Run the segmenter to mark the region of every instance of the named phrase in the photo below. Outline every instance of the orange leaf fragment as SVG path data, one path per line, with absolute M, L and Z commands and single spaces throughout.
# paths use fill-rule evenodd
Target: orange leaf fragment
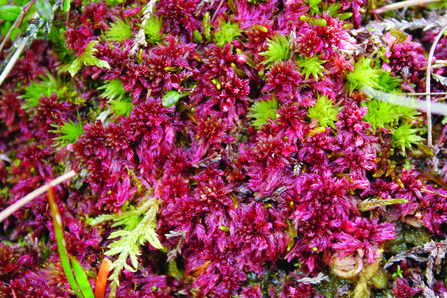
M 104 297 L 107 281 L 109 271 L 112 264 L 112 261 L 106 257 L 105 257 L 102 262 L 99 270 L 95 288 L 95 298 L 104 298 Z

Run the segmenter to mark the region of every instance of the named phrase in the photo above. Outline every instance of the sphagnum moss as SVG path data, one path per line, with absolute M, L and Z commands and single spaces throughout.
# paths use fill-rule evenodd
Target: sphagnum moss
M 446 129 L 440 117 L 433 115 L 433 143 L 430 120 L 408 104 L 408 95 L 445 92 L 446 39 L 440 32 L 446 25 L 443 7 L 430 12 L 430 19 L 400 20 L 387 18 L 366 24 L 372 4 L 362 0 L 344 4 L 321 1 L 210 1 L 187 0 L 78 2 L 39 0 L 35 7 L 17 0 L 9 5 L 0 5 L 0 16 L 15 38 L 26 11 L 36 9 L 37 20 L 25 23 L 26 38 L 16 40 L 19 47 L 11 60 L 5 52 L 0 58 L 7 67 L 1 75 L 0 104 L 0 209 L 5 209 L 55 177 L 74 169 L 79 174 L 72 182 L 54 187 L 54 209 L 57 205 L 60 220 L 54 226 L 46 198 L 40 195 L 2 222 L 0 253 L 0 296 L 35 297 L 72 297 L 67 278 L 86 289 L 94 284 L 100 263 L 106 254 L 111 257 L 111 279 L 105 287 L 104 271 L 98 278 L 96 295 L 150 297 L 206 296 L 211 297 L 289 297 L 332 296 L 339 291 L 352 292 L 355 297 L 411 297 L 429 289 L 436 296 L 446 295 L 445 275 L 437 266 L 442 263 L 447 209 L 445 138 Z M 65 239 L 66 254 L 58 255 L 55 243 Z M 432 111 L 441 113 L 446 104 L 433 102 Z M 71 267 L 84 282 L 71 279 Z M 38 31 L 50 32 L 48 43 Z M 424 46 L 434 43 L 430 55 Z M 404 13 L 416 15 L 414 6 Z M 392 25 L 404 31 L 389 30 Z

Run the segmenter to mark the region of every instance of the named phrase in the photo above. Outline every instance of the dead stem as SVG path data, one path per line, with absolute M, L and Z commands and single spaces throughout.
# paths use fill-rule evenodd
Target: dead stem
M 12 69 L 22 52 L 30 38 L 30 35 L 26 37 L 22 38 L 20 42 L 18 47 L 3 71 L 0 76 L 0 86 L 1 86 L 4 80 L 5 80 L 9 73 Z M 37 12 L 37 11 L 33 14 L 33 19 L 38 18 L 39 16 Z
M 447 95 L 447 92 L 424 92 L 422 93 L 406 93 L 403 95 L 410 96 L 414 96 L 431 95 L 436 96 Z
M 46 184 L 30 193 L 1 212 L 0 213 L 0 223 L 10 215 L 38 196 L 46 192 L 49 187 L 53 187 L 75 176 L 76 174 L 74 170 L 72 170 L 64 174 Z
M 379 14 L 383 13 L 387 11 L 394 10 L 410 6 L 412 6 L 427 3 L 439 1 L 442 1 L 440 0 L 407 0 L 409 1 L 398 2 L 400 3 L 395 3 L 388 5 L 382 7 L 371 11 L 371 12 L 375 14 Z
M 435 39 L 434 42 L 431 47 L 429 55 L 427 64 L 426 77 L 426 90 L 427 96 L 426 94 L 427 116 L 427 126 L 428 130 L 427 132 L 428 136 L 427 138 L 428 142 L 428 146 L 432 149 L 432 130 L 431 107 L 431 84 L 430 86 L 431 80 L 431 74 L 432 62 L 434 54 L 434 52 L 438 43 L 444 32 L 447 28 L 447 26 L 444 26 L 438 34 Z

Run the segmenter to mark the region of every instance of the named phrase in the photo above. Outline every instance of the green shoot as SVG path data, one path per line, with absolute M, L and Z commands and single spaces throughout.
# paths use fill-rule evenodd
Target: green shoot
M 267 123 L 268 123 L 268 119 L 271 119 L 276 120 L 277 118 L 276 110 L 279 108 L 277 99 L 273 96 L 271 99 L 264 101 L 256 101 L 252 106 L 250 109 L 251 114 L 252 112 L 252 117 L 257 119 L 253 121 L 253 125 L 258 129 L 263 125 Z
M 339 20 L 344 20 L 349 18 L 354 14 L 350 12 L 338 13 L 338 11 L 342 8 L 342 4 L 339 2 L 337 2 L 332 4 L 327 8 L 327 3 L 324 3 L 323 7 L 325 8 L 324 10 L 328 12 L 329 15 L 335 18 L 339 17 Z
M 325 71 L 327 70 L 321 65 L 327 61 L 318 59 L 318 56 L 315 56 L 311 58 L 305 57 L 300 57 L 298 63 L 299 67 L 301 68 L 300 70 L 305 76 L 306 81 L 312 74 L 314 78 L 317 81 L 320 75 L 321 77 Z
M 318 124 L 319 122 L 320 127 L 326 127 L 331 126 L 329 127 L 335 128 L 334 122 L 338 120 L 337 116 L 340 110 L 337 106 L 334 106 L 332 100 L 328 99 L 324 96 L 319 96 L 315 105 L 309 108 L 308 117 L 312 119 L 318 119 Z
M 18 97 L 27 101 L 21 108 L 27 109 L 35 107 L 39 104 L 39 99 L 43 96 L 50 97 L 54 92 L 58 92 L 62 85 L 61 77 L 54 78 L 50 73 L 47 73 L 47 77 L 43 76 L 44 75 L 40 76 L 42 82 L 37 82 L 33 81 L 30 86 L 25 86 L 25 94 Z
M 268 50 L 264 52 L 259 54 L 259 55 L 268 57 L 268 58 L 261 63 L 265 65 L 267 64 L 270 65 L 275 61 L 278 60 L 288 60 L 290 57 L 290 45 L 288 40 L 286 36 L 278 34 L 276 34 L 273 38 L 273 40 L 269 40 L 268 43 Z
M 120 239 L 112 243 L 108 246 L 109 250 L 104 254 L 110 256 L 119 255 L 117 259 L 110 268 L 113 272 L 109 279 L 112 281 L 110 287 L 111 289 L 109 297 L 115 297 L 117 288 L 119 285 L 119 276 L 123 269 L 134 272 L 138 269 L 138 262 L 137 257 L 139 254 L 139 246 L 147 241 L 156 248 L 161 249 L 162 246 L 155 231 L 156 227 L 156 216 L 161 202 L 155 198 L 151 198 L 141 206 L 135 209 L 122 213 L 121 218 L 119 214 L 111 215 L 101 215 L 88 224 L 95 225 L 105 221 L 114 220 L 115 224 L 112 226 L 123 225 L 127 227 L 123 230 L 117 231 L 111 234 L 109 239 L 120 237 Z M 132 266 L 127 264 L 128 257 L 131 260 Z
M 364 118 L 364 120 L 370 123 L 374 132 L 378 128 L 384 128 L 388 129 L 394 133 L 396 127 L 399 123 L 400 120 L 414 120 L 415 116 L 419 115 L 419 112 L 412 108 L 396 105 L 381 101 L 380 100 L 372 99 L 367 103 L 368 111 Z
M 93 65 L 101 68 L 105 68 L 110 69 L 110 65 L 105 61 L 97 58 L 92 55 L 98 50 L 94 47 L 98 42 L 97 40 L 93 40 L 86 46 L 85 51 L 70 64 L 63 67 L 58 71 L 63 72 L 68 71 L 72 77 L 85 65 Z
M 378 79 L 377 83 L 382 89 L 382 91 L 386 92 L 395 93 L 399 93 L 401 84 L 400 84 L 402 80 L 397 76 L 392 76 L 387 72 L 381 72 Z
M 150 43 L 155 44 L 161 41 L 162 35 L 161 36 L 162 24 L 162 19 L 157 16 L 151 16 L 151 18 L 149 18 L 144 26 L 144 33 L 148 35 L 148 39 L 147 39 Z
M 373 131 L 375 132 L 377 128 L 382 128 L 393 129 L 398 123 L 401 115 L 398 110 L 398 106 L 393 105 L 379 100 L 372 99 L 367 103 L 368 111 L 364 118 L 364 120 L 370 123 Z
M 402 274 L 403 272 L 399 264 L 397 267 L 397 272 L 393 273 L 392 276 L 397 279 L 397 277 L 403 278 Z
M 109 100 L 108 103 L 111 110 L 118 116 L 124 116 L 128 117 L 134 106 L 132 103 L 132 99 L 127 97 L 128 98 L 126 98 L 122 100 Z
M 116 22 L 112 24 L 110 28 L 106 31 L 105 35 L 105 39 L 109 41 L 112 41 L 123 42 L 124 40 L 132 38 L 132 27 L 126 22 L 118 18 Z
M 309 9 L 310 14 L 315 15 L 319 15 L 321 14 L 320 9 L 321 8 L 320 5 L 319 5 L 322 0 L 306 0 L 306 1 L 309 5 L 310 11 Z
M 368 58 L 362 56 L 359 60 L 354 66 L 354 71 L 347 73 L 347 79 L 348 81 L 346 85 L 347 90 L 351 93 L 356 89 L 358 89 L 365 85 L 374 88 L 380 88 L 377 81 L 378 81 L 380 70 L 376 70 L 371 68 L 370 64 L 372 60 Z
M 70 118 L 69 122 L 63 122 L 61 129 L 51 131 L 54 133 L 60 133 L 63 135 L 53 139 L 59 143 L 60 146 L 66 146 L 64 145 L 75 143 L 79 136 L 83 134 L 83 125 L 78 112 L 78 124 L 75 124 Z
M 118 79 L 114 79 L 116 80 L 109 81 L 105 84 L 97 89 L 106 91 L 102 92 L 101 96 L 109 100 L 115 100 L 115 99 L 119 100 L 123 99 L 126 95 L 126 91 L 123 86 L 120 80 Z
M 417 144 L 425 140 L 416 133 L 420 130 L 416 128 L 412 128 L 410 123 L 404 123 L 404 124 L 400 126 L 396 130 L 392 137 L 391 144 L 392 147 L 396 148 L 400 147 L 401 149 L 401 154 L 406 157 L 406 149 L 411 147 L 411 145 L 416 144 Z
M 216 39 L 216 44 L 221 47 L 223 47 L 226 43 L 230 43 L 231 41 L 235 40 L 235 38 L 241 35 L 242 31 L 239 27 L 239 23 L 226 22 L 222 19 L 218 19 L 220 30 L 214 33 L 215 41 Z

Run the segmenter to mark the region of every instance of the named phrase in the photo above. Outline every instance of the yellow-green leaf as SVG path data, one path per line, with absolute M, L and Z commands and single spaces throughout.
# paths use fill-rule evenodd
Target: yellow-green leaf
M 5 20 L 8 21 L 15 21 L 20 14 L 21 12 L 21 8 L 15 5 L 6 4 L 4 5 L 0 5 L 0 18 Z

